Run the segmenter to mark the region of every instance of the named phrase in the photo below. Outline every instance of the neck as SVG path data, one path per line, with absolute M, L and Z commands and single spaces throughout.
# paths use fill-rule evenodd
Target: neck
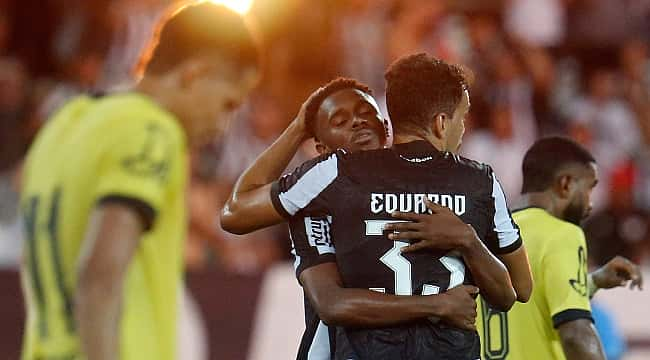
M 406 133 L 396 130 L 394 134 L 394 144 L 400 144 L 423 140 L 428 142 L 432 145 L 438 150 L 443 151 L 444 147 L 442 141 L 434 136 L 430 133 L 424 134 L 425 133 L 411 132 Z
M 135 91 L 145 95 L 151 99 L 162 108 L 173 115 L 181 126 L 185 131 L 187 136 L 187 140 L 190 145 L 194 143 L 194 140 L 192 139 L 191 132 L 188 126 L 186 114 L 178 102 L 174 102 L 172 97 L 170 97 L 166 91 L 158 84 L 159 79 L 144 77 L 134 88 Z
M 523 195 L 523 203 L 524 207 L 538 207 L 543 209 L 555 217 L 562 219 L 563 217 L 564 208 L 558 204 L 557 200 L 548 190 L 543 192 L 536 192 L 528 193 Z

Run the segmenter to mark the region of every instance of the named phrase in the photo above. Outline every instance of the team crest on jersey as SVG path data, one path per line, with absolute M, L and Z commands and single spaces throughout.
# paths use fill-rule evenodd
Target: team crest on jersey
M 587 268 L 587 260 L 584 247 L 580 246 L 578 250 L 578 269 L 577 274 L 575 279 L 570 279 L 569 283 L 574 290 L 581 296 L 587 296 L 587 291 L 588 287 L 587 282 L 587 274 L 585 269 Z
M 122 160 L 122 165 L 124 169 L 133 174 L 146 177 L 156 177 L 163 181 L 165 180 L 169 171 L 169 166 L 171 154 L 170 142 L 168 138 L 168 134 L 161 128 L 155 124 L 149 124 L 146 129 L 147 131 L 143 145 L 139 152 Z

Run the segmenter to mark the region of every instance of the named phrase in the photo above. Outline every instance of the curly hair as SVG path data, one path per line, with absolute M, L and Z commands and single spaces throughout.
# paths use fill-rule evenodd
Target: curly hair
M 331 81 L 319 89 L 316 95 L 310 99 L 306 105 L 305 114 L 305 121 L 310 132 L 315 136 L 315 125 L 318 112 L 321 105 L 326 98 L 335 93 L 341 90 L 348 89 L 357 89 L 369 95 L 373 95 L 371 89 L 366 85 L 354 79 L 342 77 L 340 77 Z
M 242 67 L 259 65 L 260 56 L 257 41 L 250 27 L 240 15 L 222 5 L 203 1 L 185 1 L 170 6 L 156 26 L 153 37 L 141 55 L 135 70 L 135 74 L 153 73 L 158 74 L 166 72 L 189 58 L 202 55 L 216 55 Z
M 387 83 L 386 96 L 389 115 L 396 129 L 402 129 L 410 124 L 419 127 L 429 127 L 434 116 L 439 113 L 453 114 L 459 104 L 464 92 L 468 87 L 465 73 L 461 67 L 449 64 L 424 53 L 421 53 L 400 58 L 391 65 L 384 76 Z

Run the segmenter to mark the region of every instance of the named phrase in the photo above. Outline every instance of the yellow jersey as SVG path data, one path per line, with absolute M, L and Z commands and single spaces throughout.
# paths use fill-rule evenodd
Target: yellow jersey
M 556 328 L 563 323 L 583 318 L 592 320 L 587 285 L 587 251 L 584 233 L 580 227 L 557 218 L 540 208 L 531 207 L 514 213 L 513 218 L 520 228 L 522 239 L 528 253 L 534 281 L 534 287 L 530 301 L 524 304 L 516 303 L 508 313 L 491 310 L 483 300 L 479 300 L 477 324 L 482 346 L 482 359 L 487 360 L 507 359 L 516 360 L 542 360 L 565 359 L 560 339 Z
M 120 326 L 120 359 L 157 360 L 174 359 L 176 354 L 177 305 L 182 277 L 182 246 L 186 229 L 185 206 L 185 187 L 187 175 L 186 138 L 176 119 L 142 94 L 128 93 L 95 98 L 84 96 L 72 100 L 55 114 L 38 135 L 28 154 L 24 170 L 24 183 L 21 199 L 21 211 L 25 225 L 26 244 L 21 275 L 27 308 L 22 360 L 51 359 L 84 360 L 74 320 L 73 302 L 77 281 L 76 268 L 90 213 L 97 204 L 107 199 L 117 199 L 145 207 L 151 214 L 151 227 L 143 234 L 138 248 L 130 264 L 125 278 Z

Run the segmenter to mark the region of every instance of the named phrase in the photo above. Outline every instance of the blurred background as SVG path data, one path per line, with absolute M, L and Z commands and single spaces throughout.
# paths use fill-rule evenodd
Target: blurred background
M 398 56 L 423 51 L 473 69 L 475 80 L 471 89 L 471 109 L 462 153 L 492 165 L 502 182 L 512 209 L 517 207 L 520 185 L 520 165 L 525 151 L 540 135 L 568 134 L 589 148 L 598 159 L 601 182 L 595 191 L 595 212 L 586 224 L 592 266 L 621 254 L 643 265 L 647 280 L 650 274 L 650 0 L 223 0 L 252 19 L 263 39 L 264 73 L 260 86 L 239 111 L 227 136 L 192 154 L 192 178 L 189 191 L 190 227 L 186 252 L 188 289 L 182 303 L 182 359 L 293 359 L 302 329 L 302 294 L 292 272 L 288 234 L 283 225 L 246 236 L 233 236 L 219 229 L 218 213 L 236 178 L 286 127 L 310 92 L 338 75 L 353 77 L 370 85 L 381 104 L 384 91 L 383 72 Z M 22 242 L 17 206 L 22 158 L 37 131 L 63 102 L 82 92 L 126 90 L 132 83 L 131 70 L 167 0 L 0 0 L 0 319 L 0 359 L 18 359 L 22 333 L 23 308 L 18 275 Z M 650 359 L 650 294 L 620 290 L 599 293 L 595 299 L 603 335 L 611 359 Z M 297 158 L 295 165 L 315 154 L 309 142 Z

